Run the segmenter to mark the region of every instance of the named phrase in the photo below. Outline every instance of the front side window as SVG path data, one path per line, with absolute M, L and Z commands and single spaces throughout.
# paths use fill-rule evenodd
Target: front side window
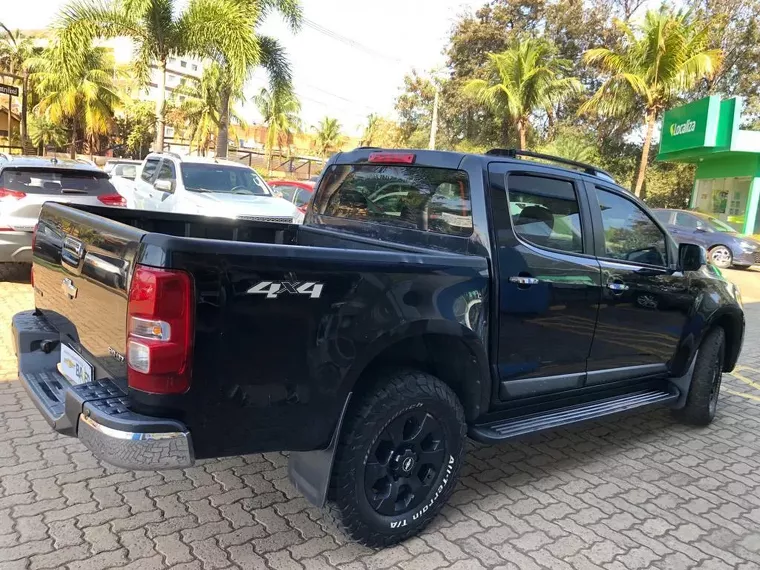
M 596 188 L 596 193 L 601 211 L 604 233 L 605 250 L 602 256 L 614 259 L 659 266 L 667 266 L 667 259 L 665 235 L 641 207 L 629 200 L 612 192 Z
M 509 210 L 514 230 L 519 237 L 535 245 L 567 252 L 582 253 L 583 249 L 579 204 L 573 183 L 568 181 L 532 175 L 512 174 L 507 179 Z
M 280 193 L 282 198 L 292 202 L 293 201 L 293 197 L 297 189 L 297 187 L 290 185 L 277 185 L 273 187 L 276 192 Z
M 298 207 L 302 207 L 306 205 L 309 201 L 311 197 L 311 193 L 301 188 L 297 188 L 294 197 L 294 204 Z
M 351 219 L 457 236 L 468 236 L 472 234 L 473 226 L 469 185 L 466 173 L 459 170 L 411 166 L 385 166 L 365 164 L 351 165 L 335 165 L 325 174 L 315 207 L 316 213 L 331 217 Z
M 141 174 L 141 178 L 146 181 L 150 181 L 152 178 L 158 166 L 160 159 L 154 158 L 147 160 L 142 170 Z
M 174 181 L 176 177 L 175 172 L 174 165 L 169 161 L 164 161 L 162 164 L 157 177 L 157 180 L 165 180 Z

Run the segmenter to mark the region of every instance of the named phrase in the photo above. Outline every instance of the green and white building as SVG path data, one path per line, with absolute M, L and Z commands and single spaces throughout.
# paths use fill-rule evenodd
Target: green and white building
M 760 234 L 760 132 L 740 129 L 743 101 L 740 97 L 723 100 L 718 96 L 711 96 L 670 110 L 664 114 L 660 150 L 656 160 L 673 162 L 694 163 L 697 168 L 690 204 L 691 208 L 711 215 L 728 223 L 741 233 Z

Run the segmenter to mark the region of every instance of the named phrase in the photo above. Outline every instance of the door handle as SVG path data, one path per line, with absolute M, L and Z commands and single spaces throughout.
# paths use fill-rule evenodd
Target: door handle
M 629 290 L 630 288 L 629 286 L 623 283 L 617 282 L 611 282 L 607 284 L 607 286 L 610 290 L 617 292 L 621 292 Z
M 534 277 L 524 276 L 512 276 L 508 278 L 510 283 L 514 283 L 520 285 L 527 286 L 537 284 L 539 283 L 539 279 Z

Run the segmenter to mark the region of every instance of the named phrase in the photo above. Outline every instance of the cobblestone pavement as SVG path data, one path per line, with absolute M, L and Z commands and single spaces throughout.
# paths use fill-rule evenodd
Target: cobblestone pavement
M 725 378 L 718 419 L 706 430 L 673 424 L 666 410 L 653 410 L 548 433 L 497 446 L 471 445 L 461 484 L 442 514 L 421 537 L 379 552 L 347 542 L 288 484 L 285 455 L 277 453 L 206 461 L 186 471 L 128 472 L 98 462 L 77 440 L 56 435 L 41 418 L 16 379 L 9 324 L 12 313 L 33 306 L 29 284 L 0 283 L 0 569 L 76 568 L 85 570 L 118 567 L 146 570 L 164 568 L 376 569 L 395 568 L 421 570 L 439 568 L 475 570 L 482 568 L 535 569 L 734 568 L 760 568 L 760 348 L 756 341 L 760 326 L 760 303 L 748 306 L 749 328 L 739 371 Z

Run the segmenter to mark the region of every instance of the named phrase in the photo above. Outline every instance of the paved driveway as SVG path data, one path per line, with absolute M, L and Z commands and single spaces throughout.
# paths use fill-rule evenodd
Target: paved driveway
M 438 520 L 420 537 L 380 553 L 345 541 L 294 491 L 287 479 L 285 455 L 277 453 L 207 461 L 186 471 L 130 472 L 99 463 L 77 440 L 56 435 L 40 417 L 16 379 L 8 322 L 13 312 L 33 306 L 29 284 L 0 283 L 0 570 L 57 568 L 96 569 L 120 567 L 148 570 L 155 568 L 370 569 L 395 568 L 421 570 L 438 568 L 571 569 L 701 568 L 760 569 L 760 349 L 760 275 L 739 275 L 752 287 L 758 280 L 757 292 L 745 289 L 749 328 L 739 371 L 725 378 L 718 419 L 706 430 L 673 424 L 666 410 L 654 410 L 556 431 L 493 447 L 472 445 L 461 484 Z

